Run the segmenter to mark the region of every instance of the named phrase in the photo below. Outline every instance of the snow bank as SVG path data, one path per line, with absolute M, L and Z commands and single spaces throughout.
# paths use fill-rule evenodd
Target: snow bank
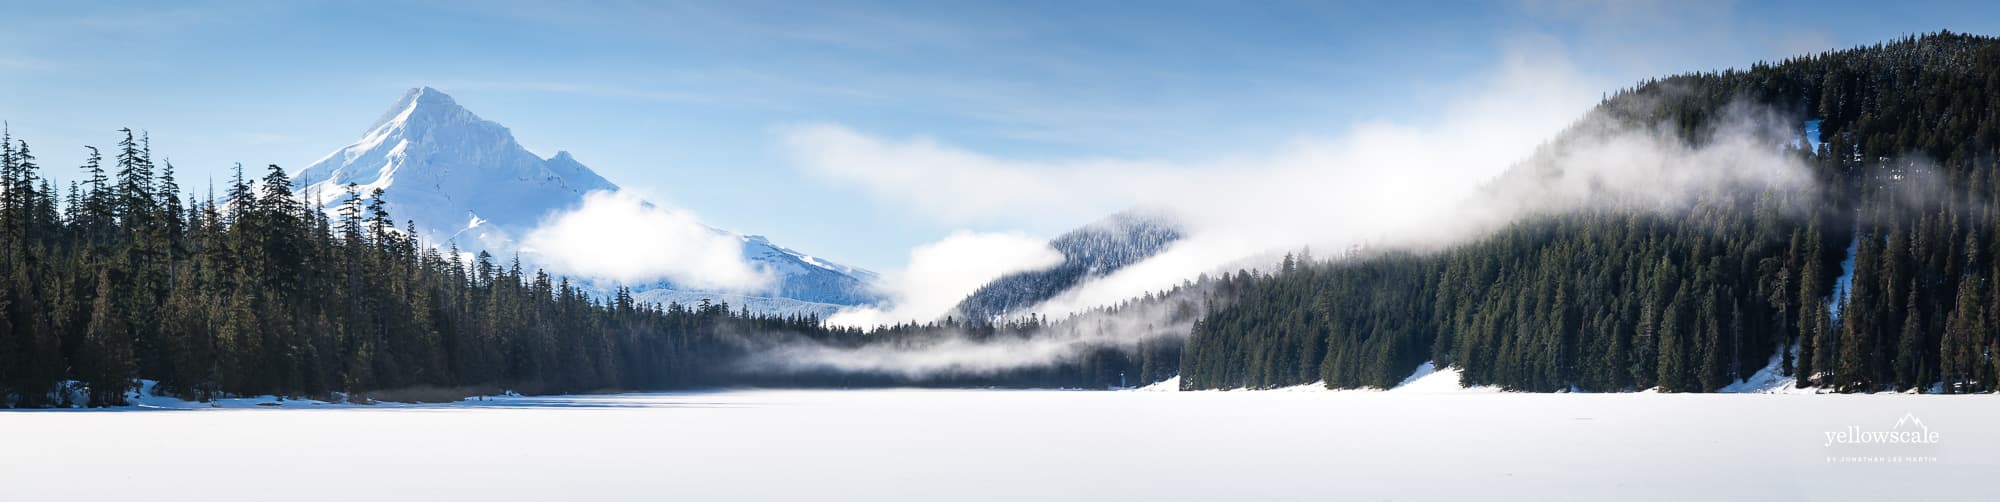
M 1814 389 L 1803 389 L 1798 387 L 1796 376 L 1785 376 L 1782 371 L 1782 354 L 1774 354 L 1766 365 L 1750 377 L 1730 384 L 1719 389 L 1720 393 L 1796 394 L 1813 394 L 1818 392 Z M 1786 350 L 1796 353 L 1798 347 L 1795 345 Z
M 176 397 L 155 394 L 156 381 L 142 379 L 140 388 L 127 393 L 128 408 L 151 409 L 193 409 L 216 408 L 308 408 L 332 406 L 355 406 L 347 403 L 332 402 L 304 399 L 286 399 L 273 396 L 261 396 L 222 398 L 214 399 L 207 403 L 185 400 Z
M 1490 386 L 1466 387 L 1461 382 L 1461 370 L 1454 367 L 1436 368 L 1434 362 L 1427 361 L 1419 366 L 1412 375 L 1389 391 L 1405 393 L 1488 393 L 1501 392 L 1499 388 Z
M 1329 389 L 1326 385 L 1325 381 L 1321 380 L 1310 383 L 1271 389 L 1267 390 L 1271 392 L 1332 392 L 1346 390 L 1348 389 Z
M 1180 377 L 1177 375 L 1165 380 L 1137 388 L 1132 390 L 1146 392 L 1178 392 L 1180 385 Z
M 1461 384 L 1461 370 L 1454 367 L 1436 368 L 1433 362 L 1427 361 L 1417 367 L 1412 374 L 1387 392 L 1426 394 L 1433 393 L 1494 393 L 1504 391 L 1498 387 L 1488 386 L 1466 387 Z M 1286 392 L 1385 392 L 1383 389 L 1366 388 L 1356 389 L 1328 389 L 1324 380 L 1311 383 L 1270 389 L 1232 389 L 1236 391 Z M 1133 390 L 1142 391 L 1179 391 L 1180 376 L 1176 376 L 1167 380 Z

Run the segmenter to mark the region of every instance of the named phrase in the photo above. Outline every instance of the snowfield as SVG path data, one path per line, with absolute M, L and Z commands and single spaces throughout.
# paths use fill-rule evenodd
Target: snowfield
M 0 483 L 8 487 L 7 500 L 884 500 L 1605 500 L 1977 500 L 1991 495 L 1985 480 L 2000 469 L 1999 401 L 1990 396 L 1569 394 L 1358 392 L 1130 392 L 946 390 L 791 391 L 756 390 L 501 399 L 434 406 L 0 412 Z M 1873 431 L 1922 427 L 1940 434 L 1938 443 L 1923 445 L 1832 445 L 1829 434 L 1852 427 Z

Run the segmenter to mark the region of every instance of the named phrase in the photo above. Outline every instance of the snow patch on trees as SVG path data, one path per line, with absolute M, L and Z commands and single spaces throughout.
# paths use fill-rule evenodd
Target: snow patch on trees
M 1786 375 L 1782 368 L 1784 352 L 1773 354 L 1766 366 L 1747 378 L 1736 381 L 1717 390 L 1717 392 L 1724 393 L 1796 394 L 1809 394 L 1817 392 L 1812 389 L 1802 389 L 1797 386 L 1797 379 L 1795 375 Z M 1794 347 L 1784 349 L 1795 352 L 1798 348 Z
M 1836 326 L 1840 319 L 1841 311 L 1852 288 L 1856 264 L 1855 263 L 1860 238 L 1858 234 L 1846 249 L 1846 255 L 1841 264 L 1842 273 L 1835 281 L 1832 296 L 1828 299 L 1831 324 Z

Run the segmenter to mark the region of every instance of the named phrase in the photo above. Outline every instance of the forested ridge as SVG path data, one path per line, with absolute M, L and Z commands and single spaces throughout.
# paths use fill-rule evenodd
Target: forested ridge
M 994 279 L 973 291 L 954 308 L 956 316 L 977 320 L 994 320 L 1023 312 L 1087 280 L 1104 276 L 1157 254 L 1182 237 L 1180 223 L 1170 216 L 1153 211 L 1132 210 L 1119 213 L 1056 237 L 1049 242 L 1050 247 L 1061 253 L 1063 261 L 1050 268 L 1011 274 Z
M 1483 238 L 1435 252 L 1362 251 L 1325 262 L 1307 260 L 1249 278 L 1251 286 L 1202 314 L 1184 351 L 1182 387 L 1190 389 L 1287 386 L 1323 380 L 1333 388 L 1391 387 L 1426 360 L 1463 369 L 1463 384 L 1534 390 L 1713 392 L 1772 363 L 1803 385 L 1838 391 L 1992 392 L 1996 387 L 1996 322 L 2000 322 L 2000 185 L 2000 39 L 1943 32 L 1735 70 L 1682 75 L 1644 82 L 1607 98 L 1595 111 L 1604 120 L 1630 127 L 1659 127 L 1695 144 L 1745 102 L 1794 119 L 1795 127 L 1816 120 L 1822 143 L 1791 146 L 1790 154 L 1810 167 L 1814 190 L 1720 190 L 1666 211 L 1589 209 L 1517 221 Z M 1835 294 L 1851 246 L 1851 288 Z M 1543 150 L 1559 152 L 1567 139 L 1560 136 Z M 1515 169 L 1535 169 L 1534 158 Z

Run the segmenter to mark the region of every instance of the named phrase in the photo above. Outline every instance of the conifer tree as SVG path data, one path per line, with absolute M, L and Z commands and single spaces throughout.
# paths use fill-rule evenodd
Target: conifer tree
M 92 304 L 83 353 L 87 364 L 81 380 L 88 389 L 88 405 L 93 407 L 126 405 L 125 393 L 131 386 L 134 368 L 129 330 L 122 313 L 117 311 L 111 271 L 107 268 L 97 272 L 95 299 Z
M 1940 346 L 1942 389 L 1948 393 L 1980 392 L 1985 390 L 1977 377 L 1984 347 L 1980 339 L 1990 326 L 1986 320 L 1984 300 L 1982 296 L 1982 277 L 1976 275 L 1962 280 Z

